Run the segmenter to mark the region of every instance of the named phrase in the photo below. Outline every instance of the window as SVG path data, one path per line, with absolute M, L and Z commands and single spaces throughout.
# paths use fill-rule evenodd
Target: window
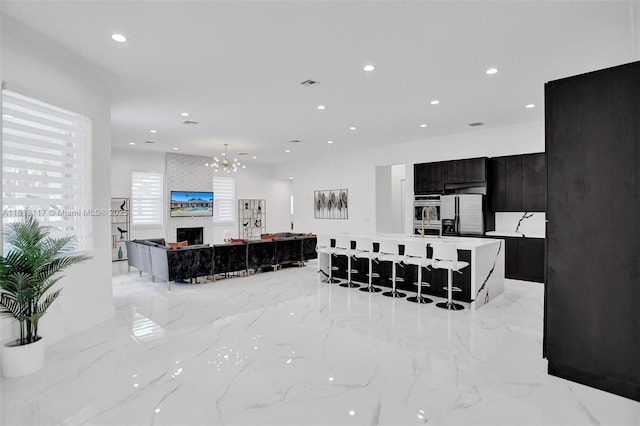
M 132 226 L 141 228 L 146 227 L 164 227 L 164 179 L 163 174 L 151 172 L 141 172 L 133 171 L 131 177 L 132 188 L 131 189 L 131 214 Z
M 93 247 L 92 217 L 109 213 L 92 210 L 92 170 L 91 166 L 92 122 L 90 118 L 40 101 L 3 88 L 2 93 L 2 127 L 3 137 L 2 167 L 3 225 L 18 220 L 25 214 L 35 214 L 43 224 L 54 226 L 53 237 L 72 235 L 76 238 L 75 244 L 78 251 L 91 251 Z
M 235 220 L 235 185 L 234 178 L 226 177 L 213 177 L 214 207 L 214 223 L 233 223 Z

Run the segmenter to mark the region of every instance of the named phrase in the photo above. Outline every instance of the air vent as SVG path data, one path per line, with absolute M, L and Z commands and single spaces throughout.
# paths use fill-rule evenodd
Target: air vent
M 240 156 L 245 156 L 249 154 L 246 152 L 241 152 L 237 154 Z
M 306 87 L 311 87 L 316 86 L 320 84 L 320 82 L 312 80 L 309 79 L 302 82 L 300 84 Z
M 473 127 L 480 126 L 484 125 L 484 123 L 480 122 L 476 122 L 472 123 L 469 123 L 468 125 Z
M 295 140 L 290 140 L 289 143 L 300 143 L 303 141 L 297 140 L 293 139 Z
M 187 120 L 182 123 L 182 124 L 191 126 L 195 126 L 195 125 L 199 124 L 199 122 L 191 121 Z
M 148 140 L 146 141 L 145 142 L 145 143 L 149 144 L 153 144 L 156 142 Z

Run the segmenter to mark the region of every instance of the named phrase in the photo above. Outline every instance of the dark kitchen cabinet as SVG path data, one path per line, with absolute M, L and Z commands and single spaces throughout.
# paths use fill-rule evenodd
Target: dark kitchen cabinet
M 490 211 L 514 212 L 533 211 L 545 211 L 546 184 L 545 175 L 545 160 L 544 153 L 529 154 L 490 158 L 488 162 L 488 178 L 487 189 Z
M 546 211 L 546 173 L 544 152 L 535 154 L 527 154 L 521 156 L 522 201 L 522 211 Z
M 538 282 L 544 282 L 544 267 L 545 240 L 538 238 L 515 238 L 507 237 L 505 240 L 505 278 Z
M 458 184 L 481 183 L 486 182 L 486 158 L 476 158 L 448 161 L 444 162 L 443 179 L 445 184 Z
M 640 65 L 640 61 L 550 82 L 545 85 L 545 111 L 547 190 L 547 233 L 543 352 L 548 361 L 548 373 L 635 400 L 640 402 L 640 293 L 639 276 L 640 262 Z
M 426 163 L 414 164 L 414 194 L 440 193 L 443 192 L 443 177 L 442 162 L 434 162 L 432 163 Z

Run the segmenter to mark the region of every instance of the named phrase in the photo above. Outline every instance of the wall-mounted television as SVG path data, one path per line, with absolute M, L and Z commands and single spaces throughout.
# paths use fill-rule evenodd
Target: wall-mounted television
M 212 192 L 194 191 L 171 191 L 170 212 L 170 217 L 188 217 L 213 216 L 213 211 L 214 193 Z

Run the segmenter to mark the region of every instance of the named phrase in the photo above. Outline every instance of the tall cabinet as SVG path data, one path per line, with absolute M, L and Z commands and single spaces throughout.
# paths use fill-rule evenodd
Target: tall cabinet
M 548 360 L 548 370 L 551 374 L 640 401 L 640 89 L 640 61 L 551 82 L 545 85 L 547 193 L 546 281 L 544 311 L 544 355 Z

